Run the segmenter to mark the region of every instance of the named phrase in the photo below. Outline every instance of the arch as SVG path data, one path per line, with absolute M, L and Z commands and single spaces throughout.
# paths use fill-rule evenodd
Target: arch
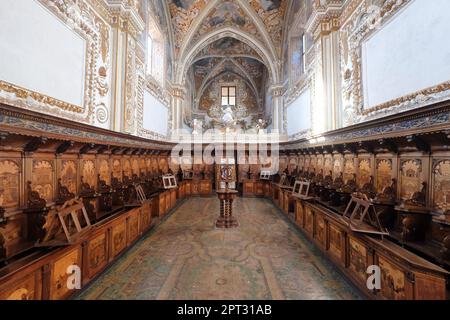
M 279 83 L 279 78 L 278 69 L 276 65 L 277 60 L 264 46 L 259 40 L 253 38 L 248 34 L 234 27 L 223 27 L 205 35 L 188 51 L 182 56 L 180 56 L 176 78 L 176 82 L 180 84 L 184 83 L 186 72 L 191 65 L 198 53 L 207 46 L 212 43 L 223 38 L 230 37 L 245 43 L 254 49 L 261 57 L 268 70 L 273 83 Z
M 257 90 L 256 84 L 254 82 L 252 78 L 243 67 L 236 63 L 233 59 L 224 59 L 217 64 L 205 78 L 196 95 L 201 98 L 204 92 L 213 81 L 220 76 L 221 76 L 226 72 L 230 72 L 236 75 L 245 81 L 249 85 L 258 101 L 261 99 L 260 94 Z M 210 76 L 225 63 L 229 61 L 244 75 L 237 73 L 233 71 L 224 71 L 213 77 Z
M 234 70 L 226 70 L 213 77 L 209 79 L 208 80 L 201 89 L 199 97 L 195 104 L 195 111 L 198 112 L 203 112 L 198 108 L 199 106 L 200 100 L 204 93 L 207 88 L 212 85 L 212 84 L 215 80 L 220 78 L 227 74 L 232 74 L 239 78 L 243 81 L 245 82 L 245 84 L 251 88 L 252 92 L 258 100 L 258 96 L 253 87 L 253 85 L 250 80 L 241 74 L 238 73 Z

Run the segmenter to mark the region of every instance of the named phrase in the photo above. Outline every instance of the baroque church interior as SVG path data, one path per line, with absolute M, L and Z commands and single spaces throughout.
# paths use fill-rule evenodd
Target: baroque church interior
M 0 300 L 432 300 L 450 299 L 450 48 L 450 0 L 0 0 Z

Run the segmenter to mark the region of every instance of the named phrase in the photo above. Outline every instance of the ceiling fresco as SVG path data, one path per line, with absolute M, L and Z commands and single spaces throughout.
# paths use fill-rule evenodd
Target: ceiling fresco
M 281 53 L 282 31 L 289 0 L 221 0 L 217 1 L 213 0 L 168 0 L 169 7 L 175 36 L 175 47 L 178 51 L 183 45 L 184 41 L 196 40 L 200 39 L 202 35 L 225 26 L 232 26 L 241 30 L 262 41 L 262 33 L 268 33 L 271 39 L 271 43 L 265 43 L 268 47 L 273 46 Z M 245 6 L 256 13 L 252 16 L 249 16 L 244 9 Z M 208 9 L 210 12 L 203 12 Z M 263 26 L 261 30 L 259 26 Z
M 282 35 L 284 19 L 288 3 L 288 0 L 276 0 L 272 1 L 266 0 L 250 0 L 249 2 L 253 9 L 257 12 L 258 16 L 262 19 L 266 28 L 272 39 L 274 46 L 279 50 L 281 49 L 282 39 Z
M 261 58 L 255 50 L 248 45 L 234 38 L 228 37 L 216 41 L 209 45 L 204 48 L 197 56 L 195 60 L 203 59 L 203 58 L 211 56 L 230 57 L 235 57 L 240 56 L 251 57 L 258 60 L 261 60 Z
M 262 37 L 255 24 L 251 18 L 250 18 L 236 1 L 230 1 L 222 0 L 219 4 L 212 9 L 206 19 L 204 19 L 200 27 L 194 37 L 194 41 L 196 41 L 204 35 L 220 28 L 225 27 L 233 27 L 238 28 L 261 41 L 262 41 Z

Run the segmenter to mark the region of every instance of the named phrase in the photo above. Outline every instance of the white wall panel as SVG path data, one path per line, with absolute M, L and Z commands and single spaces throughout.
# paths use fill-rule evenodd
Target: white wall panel
M 169 112 L 168 108 L 157 99 L 149 92 L 146 90 L 144 94 L 144 103 L 143 128 L 150 131 L 166 136 L 168 133 L 168 122 Z
M 363 44 L 363 84 L 365 100 L 365 107 L 372 107 L 415 92 L 450 80 L 450 43 L 449 39 L 450 27 L 450 0 L 415 0 L 389 22 L 385 25 Z
M 69 28 L 55 16 L 35 0 L 0 0 L 0 79 L 24 88 L 79 106 L 83 105 L 85 73 L 85 40 Z
M 311 93 L 309 89 L 307 89 L 293 102 L 287 107 L 287 125 L 288 135 L 290 136 L 309 129 L 311 128 Z

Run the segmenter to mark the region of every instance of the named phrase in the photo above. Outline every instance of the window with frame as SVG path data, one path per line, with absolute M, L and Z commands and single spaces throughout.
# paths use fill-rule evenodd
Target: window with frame
M 302 72 L 305 73 L 306 71 L 306 51 L 307 43 L 306 34 L 303 34 L 302 37 L 302 44 L 301 48 L 302 60 Z
M 152 70 L 153 52 L 153 40 L 151 36 L 149 35 L 148 34 L 147 41 L 147 74 L 150 75 L 152 74 Z
M 236 104 L 236 97 L 237 99 L 236 92 L 236 87 L 234 86 L 223 86 L 222 89 L 222 106 L 235 106 Z

